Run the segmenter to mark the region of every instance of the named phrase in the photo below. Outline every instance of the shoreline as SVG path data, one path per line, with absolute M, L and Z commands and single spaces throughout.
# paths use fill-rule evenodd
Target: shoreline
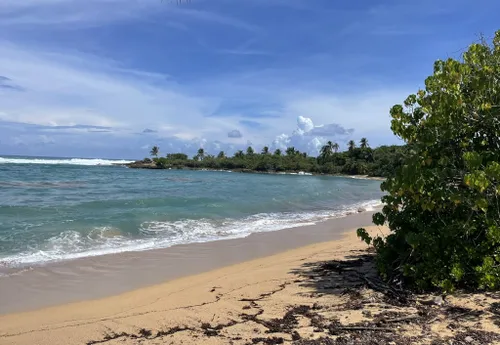
M 260 294 L 274 294 L 275 285 L 279 285 L 277 291 L 282 290 L 284 276 L 288 275 L 290 269 L 298 263 L 320 254 L 327 249 L 344 253 L 367 247 L 362 241 L 356 238 L 354 227 L 344 227 L 351 223 L 338 224 L 344 228 L 329 234 L 329 241 L 310 244 L 303 244 L 298 247 L 287 249 L 278 249 L 277 253 L 263 256 L 259 255 L 251 259 L 246 258 L 237 263 L 224 262 L 218 267 L 168 281 L 96 299 L 69 302 L 35 310 L 12 312 L 0 316 L 0 344 L 4 339 L 10 344 L 35 344 L 42 345 L 107 343 L 112 340 L 110 334 L 117 334 L 116 339 L 125 342 L 122 335 L 151 328 L 160 329 L 166 325 L 179 324 L 177 330 L 194 321 L 197 307 L 208 309 L 208 314 L 202 316 L 210 319 L 231 318 L 232 313 L 227 314 L 211 304 L 222 302 L 225 291 L 231 291 L 239 296 Z M 159 312 L 163 308 L 177 311 L 166 314 Z M 224 342 L 208 342 L 212 344 L 227 344 Z M 134 319 L 138 317 L 142 320 L 126 320 L 130 317 Z M 358 221 L 366 223 L 366 219 L 358 219 Z M 235 248 L 237 252 L 241 254 L 241 248 Z M 190 317 L 185 313 L 195 312 Z M 368 228 L 376 232 L 374 226 Z M 138 338 L 132 334 L 131 340 Z M 12 295 L 9 299 L 18 299 Z M 257 239 L 253 244 L 259 244 Z M 6 296 L 1 291 L 0 296 Z M 173 344 L 180 343 L 174 340 Z
M 211 345 L 287 344 L 292 345 L 362 344 L 498 344 L 500 340 L 496 294 L 480 293 L 463 293 L 446 296 L 444 303 L 441 295 L 417 294 L 405 295 L 406 291 L 394 292 L 378 277 L 373 256 L 366 244 L 357 238 L 355 228 L 345 228 L 329 241 L 302 246 L 276 254 L 242 262 L 99 299 L 70 303 L 33 311 L 0 315 L 0 343 L 12 345 L 93 345 L 97 344 L 116 345 L 204 344 Z M 387 227 L 370 226 L 365 229 L 371 234 L 388 234 Z
M 17 260 L 16 254 L 2 258 L 0 258 L 0 281 L 4 277 L 23 271 L 60 262 L 79 260 L 86 258 L 120 254 L 130 252 L 142 252 L 168 248 L 175 246 L 217 241 L 222 241 L 247 237 L 254 233 L 269 232 L 292 229 L 293 228 L 314 225 L 334 219 L 342 218 L 347 216 L 364 212 L 377 212 L 382 206 L 380 199 L 373 199 L 347 205 L 334 209 L 322 209 L 311 211 L 300 211 L 295 213 L 285 212 L 279 217 L 272 216 L 272 221 L 276 220 L 279 223 L 274 223 L 260 227 L 254 224 L 250 227 L 256 231 L 250 230 L 242 232 L 225 233 L 183 241 L 154 243 L 147 244 L 143 243 L 129 243 L 122 247 L 113 247 L 109 248 L 95 247 L 97 248 L 90 247 L 85 251 L 64 253 L 55 258 L 49 255 L 44 256 L 38 255 L 35 262 L 28 254 L 26 259 L 19 255 L 21 259 Z M 300 217 L 292 222 L 295 216 Z M 242 220 L 253 218 L 248 216 Z M 303 214 L 308 216 L 302 219 Z
M 327 220 L 315 224 L 267 232 L 253 233 L 246 237 L 180 245 L 138 252 L 125 252 L 51 263 L 41 266 L 36 266 L 19 274 L 0 278 L 0 315 L 48 307 L 61 304 L 106 297 L 184 277 L 209 271 L 223 267 L 276 254 L 308 245 L 338 239 L 346 229 L 353 229 L 371 224 L 372 211 L 368 211 Z
M 303 171 L 289 171 L 285 172 L 273 171 L 260 171 L 245 169 L 219 169 L 197 168 L 182 167 L 168 168 L 163 168 L 157 167 L 155 163 L 142 163 L 141 161 L 137 161 L 132 163 L 126 163 L 122 164 L 120 163 L 112 164 L 112 166 L 119 166 L 126 167 L 132 169 L 159 170 L 176 170 L 199 171 L 222 172 L 257 174 L 278 175 L 287 175 L 310 176 L 325 176 L 349 178 L 366 180 L 383 181 L 387 179 L 386 177 L 365 175 L 352 175 L 334 174 L 318 173 Z

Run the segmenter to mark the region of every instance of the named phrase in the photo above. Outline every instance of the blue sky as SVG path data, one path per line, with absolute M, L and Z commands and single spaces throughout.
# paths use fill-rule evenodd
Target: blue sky
M 192 153 L 201 146 L 213 154 L 221 150 L 233 152 L 250 144 L 259 149 L 265 145 L 277 148 L 292 146 L 312 154 L 326 141 L 332 140 L 344 145 L 350 139 L 368 138 L 372 146 L 399 143 L 390 130 L 389 108 L 423 86 L 423 81 L 432 71 L 433 61 L 439 58 L 459 57 L 461 51 L 482 33 L 490 38 L 497 29 L 500 2 L 493 0 L 423 0 L 419 1 L 373 0 L 334 1 L 330 0 L 191 0 L 179 5 L 174 0 L 1 0 L 0 5 L 0 154 L 127 158 L 144 157 L 151 145 L 159 145 L 163 153 L 177 151 Z

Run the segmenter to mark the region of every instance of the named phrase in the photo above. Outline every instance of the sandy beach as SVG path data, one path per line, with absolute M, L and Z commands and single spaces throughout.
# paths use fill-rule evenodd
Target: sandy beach
M 48 265 L 42 265 L 12 269 L 7 269 L 8 277 L 0 277 L 0 315 L 10 313 L 26 311 L 85 300 L 99 299 L 158 284 L 184 277 L 198 274 L 313 244 L 340 239 L 345 229 L 353 229 L 370 224 L 373 212 L 362 212 L 339 218 L 334 218 L 311 225 L 307 225 L 276 231 L 254 233 L 246 237 L 173 246 L 168 248 L 134 252 L 128 252 L 55 262 Z
M 465 295 L 447 298 L 442 302 L 434 296 L 407 296 L 386 290 L 376 275 L 371 254 L 366 251 L 367 247 L 356 237 L 354 228 L 348 230 L 336 240 L 313 244 L 245 262 L 100 299 L 73 303 L 32 311 L 0 316 L 0 344 L 15 344 L 63 345 L 72 344 L 318 344 L 404 344 L 415 343 L 430 344 L 432 340 L 443 340 L 432 344 L 497 344 L 500 318 L 494 295 Z M 386 233 L 387 229 L 370 226 L 369 232 Z

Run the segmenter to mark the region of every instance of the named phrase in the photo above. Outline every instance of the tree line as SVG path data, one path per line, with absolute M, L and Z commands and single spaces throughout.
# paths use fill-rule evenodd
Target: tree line
M 184 168 L 197 169 L 232 170 L 251 172 L 297 172 L 301 171 L 315 174 L 354 175 L 367 175 L 381 177 L 392 176 L 393 172 L 400 166 L 407 151 L 407 147 L 394 145 L 390 146 L 381 146 L 373 149 L 369 146 L 367 138 L 362 138 L 358 144 L 352 140 L 348 142 L 348 150 L 339 152 L 339 145 L 331 141 L 327 142 L 321 149 L 318 157 L 308 156 L 306 152 L 301 152 L 292 146 L 283 151 L 277 148 L 273 153 L 266 145 L 261 151 L 257 153 L 250 145 L 245 151 L 241 150 L 236 151 L 233 156 L 229 156 L 222 150 L 216 155 L 207 154 L 203 148 L 199 149 L 196 155 L 190 158 L 185 153 L 169 153 L 162 157 L 160 155 L 160 147 L 154 146 L 150 152 L 153 160 L 145 159 L 146 162 L 154 162 L 157 167 L 163 169 L 180 169 Z

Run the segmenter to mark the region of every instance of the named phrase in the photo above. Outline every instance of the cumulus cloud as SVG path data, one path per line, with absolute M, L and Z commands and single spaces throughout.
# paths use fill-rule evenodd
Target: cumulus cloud
M 311 118 L 300 116 L 297 119 L 297 128 L 293 131 L 291 135 L 281 134 L 276 137 L 271 145 L 272 149 L 279 149 L 284 150 L 288 147 L 292 146 L 301 151 L 306 152 L 310 155 L 317 156 L 321 148 L 327 141 L 332 140 L 344 143 L 353 133 L 355 129 L 346 129 L 342 126 L 334 123 L 315 126 Z
M 298 129 L 299 129 L 304 132 L 308 132 L 312 130 L 314 127 L 314 125 L 311 119 L 301 116 L 300 115 L 297 119 L 297 123 Z
M 239 130 L 235 129 L 228 132 L 227 136 L 230 138 L 242 138 L 243 136 L 241 132 Z
M 330 137 L 340 135 L 349 135 L 353 134 L 354 130 L 355 129 L 349 128 L 351 129 L 347 129 L 340 125 L 335 123 L 333 124 L 328 124 L 315 127 L 305 133 L 305 135 L 312 136 L 321 136 Z
M 244 20 L 240 6 L 268 5 L 269 0 L 242 1 L 232 9 L 213 2 L 213 6 L 175 6 L 175 2 L 115 0 L 0 0 L 0 29 L 3 34 L 0 43 L 0 152 L 13 154 L 77 156 L 112 156 L 118 158 L 141 157 L 149 152 L 141 148 L 160 144 L 163 152 L 184 152 L 190 154 L 203 147 L 212 155 L 223 149 L 229 153 L 255 143 L 256 152 L 265 145 L 283 148 L 293 146 L 314 155 L 327 139 L 341 143 L 356 130 L 356 137 L 367 136 L 373 145 L 386 143 L 390 134 L 388 108 L 408 95 L 402 84 L 386 83 L 386 75 L 379 81 L 360 72 L 343 70 L 345 66 L 352 66 L 352 59 L 329 52 L 300 50 L 295 54 L 283 54 L 268 43 L 283 41 L 285 30 L 275 31 L 251 17 Z M 115 37 L 102 37 L 98 40 L 93 39 L 94 27 L 102 27 L 114 34 L 114 25 L 144 28 L 144 37 L 140 37 L 142 49 L 126 51 L 107 46 L 108 39 L 119 42 Z M 194 74 L 191 65 L 184 62 L 193 58 L 184 52 L 198 51 L 201 61 L 217 53 L 240 55 L 238 59 L 224 59 L 221 64 Z M 176 47 L 180 44 L 188 48 L 169 55 L 159 71 L 147 58 L 164 54 L 164 46 Z M 216 33 L 224 27 L 232 28 L 236 36 L 226 42 L 218 42 L 216 36 L 204 35 L 208 31 Z M 244 54 L 257 58 L 264 53 L 271 55 L 255 64 L 243 63 Z M 80 39 L 67 46 L 67 39 L 76 28 Z M 150 37 L 149 32 L 158 32 L 165 44 L 158 46 L 156 37 Z M 374 53 L 357 64 L 381 59 Z M 271 0 L 289 6 L 303 1 Z M 261 35 L 256 33 L 274 32 L 278 35 Z M 22 151 L 16 146 L 29 143 Z M 203 34 L 203 42 L 196 39 L 198 34 Z M 326 15 L 324 25 L 332 19 Z M 36 41 L 29 34 L 36 33 Z

